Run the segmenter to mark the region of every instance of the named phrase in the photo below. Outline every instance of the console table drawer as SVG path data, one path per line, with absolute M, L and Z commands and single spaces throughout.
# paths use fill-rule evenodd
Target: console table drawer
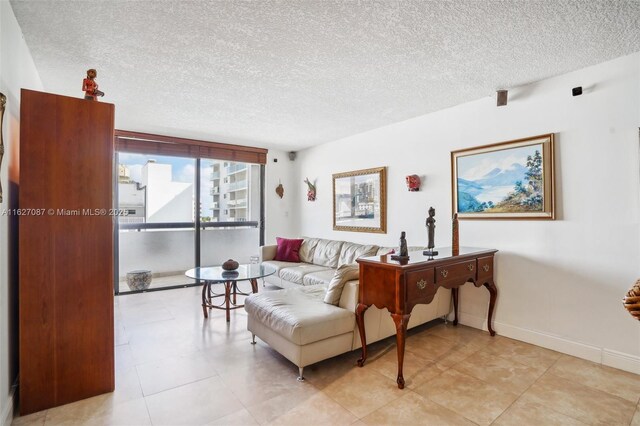
M 481 281 L 487 278 L 493 277 L 493 264 L 494 256 L 488 256 L 486 257 L 482 257 L 478 258 L 478 280 Z
M 450 281 L 463 283 L 470 279 L 475 280 L 476 278 L 476 258 L 462 262 L 460 262 L 445 266 L 437 267 L 435 271 L 435 276 L 436 282 L 448 282 Z
M 427 299 L 431 300 L 436 291 L 434 276 L 434 269 L 432 268 L 416 271 L 406 273 L 406 297 L 408 301 L 415 301 Z

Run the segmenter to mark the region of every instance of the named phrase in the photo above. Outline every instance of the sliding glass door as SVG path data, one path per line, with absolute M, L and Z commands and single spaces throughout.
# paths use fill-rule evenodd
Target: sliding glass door
M 125 152 L 118 152 L 117 157 L 117 198 L 118 202 L 117 269 L 118 280 L 115 290 L 117 294 L 181 287 L 198 284 L 184 275 L 185 271 L 197 266 L 216 266 L 231 258 L 243 263 L 249 263 L 257 257 L 262 238 L 263 198 L 262 178 L 264 166 L 241 162 Z
M 200 204 L 201 208 L 200 225 L 200 257 L 202 266 L 221 265 L 226 259 L 234 259 L 241 263 L 248 263 L 257 256 L 260 243 L 260 217 L 261 213 L 260 192 L 260 165 L 218 160 L 201 159 L 200 164 Z

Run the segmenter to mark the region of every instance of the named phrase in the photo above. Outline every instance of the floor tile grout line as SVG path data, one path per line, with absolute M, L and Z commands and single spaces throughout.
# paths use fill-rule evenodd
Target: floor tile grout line
M 544 372 L 533 382 L 502 412 L 491 424 L 492 424 L 496 421 L 514 405 L 518 401 L 539 381 L 542 377 L 546 375 L 553 366 L 559 361 L 560 357 L 558 357 L 550 366 L 546 368 Z M 574 417 L 564 413 L 562 413 L 549 407 L 548 408 L 545 404 L 545 408 L 554 412 L 573 419 L 582 423 L 582 421 Z
M 507 410 L 517 401 L 527 392 L 553 367 L 558 361 L 561 358 L 558 358 L 537 377 L 524 391 L 520 393 L 520 395 L 516 399 L 505 411 Z
M 478 426 L 480 424 L 476 422 L 462 414 L 459 413 L 452 409 L 441 404 L 426 396 L 424 396 L 414 391 L 417 395 L 428 400 L 433 403 L 460 416 L 474 424 Z M 499 414 L 502 415 L 503 413 Z
M 584 361 L 593 363 L 597 366 L 603 366 L 600 364 L 594 363 L 591 361 L 586 360 L 566 354 L 561 354 L 561 356 L 546 370 L 544 374 L 548 373 L 553 375 L 558 378 L 569 381 L 569 382 L 583 386 L 595 391 L 601 392 L 632 404 L 636 404 L 636 408 L 640 402 L 640 396 L 636 403 L 620 396 L 603 389 L 597 388 L 593 386 L 575 380 L 571 378 L 564 377 L 549 371 L 561 358 L 566 357 L 570 357 L 577 358 Z

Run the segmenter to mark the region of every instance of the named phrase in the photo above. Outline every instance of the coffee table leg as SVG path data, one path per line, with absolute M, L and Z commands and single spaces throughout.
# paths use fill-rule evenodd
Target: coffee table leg
M 235 306 L 237 303 L 237 282 L 235 281 L 234 280 L 232 284 L 233 298 L 232 302 Z
M 257 293 L 258 291 L 258 284 L 257 279 L 251 279 L 250 282 L 252 287 L 252 291 L 253 293 Z
M 226 322 L 230 322 L 230 298 L 231 288 L 234 282 L 230 281 L 226 281 L 228 282 L 225 282 L 225 295 L 226 315 Z
M 207 305 L 206 300 L 206 296 L 208 289 L 209 283 L 205 281 L 203 284 L 202 291 L 202 305 L 203 313 L 205 318 L 208 318 Z

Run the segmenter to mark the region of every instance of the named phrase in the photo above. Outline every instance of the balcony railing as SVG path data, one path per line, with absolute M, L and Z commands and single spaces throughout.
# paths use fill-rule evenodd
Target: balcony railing
M 233 199 L 235 200 L 231 200 L 227 201 L 227 204 L 228 208 L 243 208 L 247 207 L 247 199 Z
M 227 191 L 234 191 L 238 190 L 247 189 L 248 185 L 248 181 L 246 179 L 238 181 L 228 184 Z
M 210 176 L 210 180 L 212 181 L 215 180 L 220 179 L 220 172 L 211 172 Z
M 196 237 L 195 224 L 190 222 L 178 222 L 174 223 L 138 223 L 120 224 L 118 257 L 119 261 L 119 292 L 130 292 L 126 282 L 126 273 L 137 270 L 150 270 L 153 277 L 150 290 L 166 287 L 178 287 L 195 284 L 193 280 L 187 279 L 184 275 L 185 271 L 194 267 L 196 257 L 194 252 Z M 249 263 L 251 256 L 257 255 L 259 251 L 260 232 L 259 221 L 227 221 L 223 222 L 201 222 L 200 241 L 199 249 L 201 266 L 212 266 L 221 265 L 225 260 L 232 258 L 242 263 Z
M 152 230 L 183 229 L 195 229 L 195 223 L 191 222 L 173 222 L 171 223 L 121 223 L 118 227 L 120 231 L 124 231 L 131 230 L 135 231 Z M 204 230 L 208 228 L 223 228 L 227 227 L 232 228 L 245 227 L 256 228 L 260 227 L 258 221 L 243 222 L 243 224 L 238 226 L 237 222 L 202 222 L 199 227 Z
M 247 169 L 247 164 L 233 164 L 228 166 L 227 167 L 227 174 L 230 174 L 242 171 Z

